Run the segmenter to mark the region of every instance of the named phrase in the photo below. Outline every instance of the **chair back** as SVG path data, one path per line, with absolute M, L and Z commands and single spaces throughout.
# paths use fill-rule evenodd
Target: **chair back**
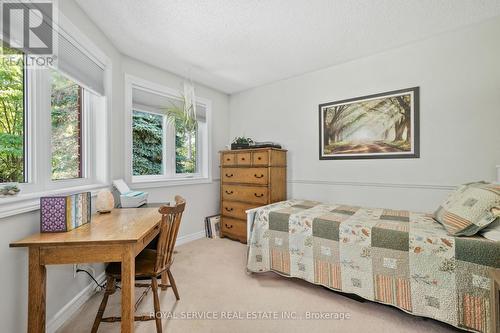
M 169 267 L 173 260 L 173 252 L 182 216 L 186 204 L 185 199 L 180 196 L 176 196 L 175 199 L 176 203 L 175 206 L 160 206 L 159 212 L 162 216 L 159 237 L 157 245 L 157 254 L 155 266 L 155 270 L 157 273 L 161 273 Z

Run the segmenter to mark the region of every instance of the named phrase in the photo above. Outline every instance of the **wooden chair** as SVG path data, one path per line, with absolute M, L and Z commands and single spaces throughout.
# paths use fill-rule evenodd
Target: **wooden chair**
M 148 291 L 152 288 L 155 314 L 160 314 L 160 306 L 158 294 L 158 285 L 162 289 L 172 288 L 177 300 L 181 300 L 176 286 L 175 281 L 170 269 L 173 259 L 174 248 L 183 212 L 185 208 L 185 200 L 179 196 L 175 196 L 176 206 L 163 206 L 158 209 L 162 217 L 157 246 L 156 250 L 150 249 L 145 249 L 136 256 L 135 263 L 135 274 L 136 278 L 151 278 L 151 283 L 136 283 L 135 286 L 147 288 L 138 299 L 135 305 L 136 310 Z M 116 292 L 116 280 L 121 280 L 121 263 L 110 263 L 106 269 L 107 282 L 105 292 L 94 322 L 91 333 L 96 333 L 101 322 L 116 322 L 121 320 L 121 317 L 103 317 L 109 296 Z M 155 320 L 157 333 L 162 333 L 161 317 L 158 315 L 142 315 L 133 317 L 135 321 Z M 170 284 L 165 285 L 158 283 L 158 278 L 167 273 Z

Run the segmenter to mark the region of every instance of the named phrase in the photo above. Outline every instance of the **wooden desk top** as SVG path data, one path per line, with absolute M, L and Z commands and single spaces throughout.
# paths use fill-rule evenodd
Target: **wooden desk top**
M 158 208 L 126 208 L 122 209 L 115 209 L 107 214 L 94 214 L 90 223 L 67 232 L 55 233 L 37 233 L 18 241 L 11 243 L 9 247 L 55 246 L 80 245 L 97 244 L 132 243 L 137 242 L 141 239 L 157 225 L 161 219 L 161 215 L 158 211 Z

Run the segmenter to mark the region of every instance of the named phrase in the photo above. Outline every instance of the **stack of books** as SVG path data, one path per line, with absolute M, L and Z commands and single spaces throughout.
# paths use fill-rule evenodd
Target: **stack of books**
M 206 237 L 209 238 L 219 238 L 220 236 L 220 215 L 212 215 L 214 216 L 209 216 L 205 218 L 205 227 Z
M 91 222 L 91 193 L 89 192 L 82 193 L 66 196 L 40 197 L 40 232 L 66 232 Z

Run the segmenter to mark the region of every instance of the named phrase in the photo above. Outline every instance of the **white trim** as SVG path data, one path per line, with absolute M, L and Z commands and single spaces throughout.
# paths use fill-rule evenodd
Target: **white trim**
M 95 284 L 92 280 L 91 283 L 84 288 L 72 299 L 61 308 L 51 319 L 47 321 L 46 330 L 49 333 L 54 333 L 68 320 L 78 311 L 80 307 L 90 299 L 96 292 L 95 287 L 94 289 Z M 101 285 L 105 280 L 105 272 L 102 272 L 96 279 Z
M 334 186 L 355 186 L 372 187 L 395 188 L 420 189 L 424 189 L 443 190 L 447 191 L 456 189 L 456 186 L 452 185 L 426 184 L 416 184 L 394 183 L 383 183 L 361 182 L 334 181 L 310 180 L 288 180 L 287 182 L 291 184 L 321 185 Z
M 200 230 L 200 231 L 193 233 L 187 235 L 181 236 L 177 238 L 175 246 L 177 246 L 185 244 L 195 240 L 197 240 L 205 237 L 205 232 L 204 230 Z
M 94 184 L 92 185 L 87 185 L 60 189 L 48 191 L 24 194 L 20 194 L 16 196 L 0 198 L 0 205 L 1 209 L 0 214 L 0 219 L 11 216 L 37 210 L 40 208 L 40 197 L 44 196 L 59 195 L 66 195 L 77 192 L 91 191 L 92 196 L 96 196 L 98 191 L 111 187 L 105 184 Z
M 49 333 L 54 333 L 79 310 L 80 307 L 84 305 L 96 292 L 94 287 L 95 283 L 93 281 L 83 289 L 72 299 L 61 308 L 52 318 L 47 321 L 46 330 Z M 205 237 L 205 231 L 202 230 L 197 232 L 183 236 L 177 238 L 176 246 L 182 245 Z M 102 272 L 96 279 L 101 285 L 105 280 L 105 272 Z
M 142 189 L 164 187 L 169 187 L 190 185 L 209 184 L 216 182 L 218 180 L 212 180 L 208 178 L 191 178 L 175 179 L 171 179 L 165 180 L 165 178 L 158 178 L 158 180 L 153 179 L 141 181 L 135 181 L 131 184 L 131 188 L 136 189 Z

